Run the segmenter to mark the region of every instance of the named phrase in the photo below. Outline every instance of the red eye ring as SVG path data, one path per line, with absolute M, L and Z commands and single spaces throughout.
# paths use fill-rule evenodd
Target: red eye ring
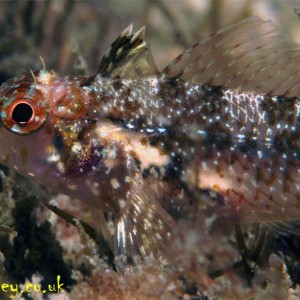
M 21 99 L 19 98 L 8 105 L 2 110 L 1 115 L 1 121 L 4 126 L 10 131 L 16 134 L 23 135 L 27 135 L 32 133 L 36 131 L 42 127 L 45 123 L 47 119 L 47 110 L 45 106 L 46 105 L 42 105 L 42 101 L 35 103 L 34 102 L 23 98 Z

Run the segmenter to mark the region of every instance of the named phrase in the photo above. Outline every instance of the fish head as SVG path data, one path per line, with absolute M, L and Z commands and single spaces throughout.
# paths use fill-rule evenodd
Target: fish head
M 49 127 L 47 130 L 47 125 L 49 118 L 49 110 L 50 104 L 48 91 L 43 86 L 42 82 L 38 82 L 37 79 L 41 71 L 30 71 L 17 78 L 11 79 L 4 83 L 0 88 L 0 163 L 13 168 L 23 175 L 33 174 L 37 167 L 42 167 L 41 163 L 46 156 L 47 148 L 49 145 Z
M 53 72 L 42 71 L 28 72 L 18 78 L 9 80 L 0 87 L 0 163 L 16 171 L 16 172 L 56 191 L 82 198 L 86 196 L 86 182 L 91 177 L 93 163 L 98 162 L 97 149 L 101 149 L 101 145 L 92 145 L 94 122 L 89 120 L 94 116 L 89 116 L 90 110 L 94 111 L 89 90 L 81 88 L 80 78 L 72 77 L 60 77 Z M 89 199 L 94 204 L 96 196 L 91 192 Z M 85 195 L 81 196 L 77 193 L 80 189 Z M 86 135 L 85 131 L 92 132 Z

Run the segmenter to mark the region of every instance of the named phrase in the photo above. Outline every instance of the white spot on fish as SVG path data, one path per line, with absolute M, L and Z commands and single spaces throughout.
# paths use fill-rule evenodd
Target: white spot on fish
M 263 156 L 263 152 L 261 151 L 257 151 L 258 158 L 261 159 Z
M 118 189 L 120 186 L 120 184 L 118 180 L 114 178 L 112 179 L 111 180 L 111 184 L 114 189 Z
M 76 190 L 78 186 L 74 184 L 69 184 L 67 185 L 70 190 Z

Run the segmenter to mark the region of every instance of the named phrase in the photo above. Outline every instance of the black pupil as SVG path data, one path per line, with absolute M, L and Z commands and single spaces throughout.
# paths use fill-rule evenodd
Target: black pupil
M 32 118 L 33 114 L 33 110 L 31 106 L 29 104 L 25 103 L 20 103 L 15 106 L 12 113 L 12 119 L 17 123 L 26 123 Z

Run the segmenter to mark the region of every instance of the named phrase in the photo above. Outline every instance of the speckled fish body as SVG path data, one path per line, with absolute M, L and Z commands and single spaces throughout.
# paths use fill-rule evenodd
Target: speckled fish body
M 300 216 L 300 178 L 299 111 L 300 105 L 299 64 L 300 54 L 297 46 L 276 29 L 271 23 L 252 18 L 224 30 L 187 50 L 161 72 L 156 69 L 147 45 L 142 38 L 142 30 L 132 35 L 128 27 L 112 45 L 102 61 L 96 74 L 88 77 L 60 77 L 54 73 L 43 70 L 25 74 L 21 77 L 7 81 L 0 87 L 1 107 L 0 152 L 1 162 L 17 171 L 59 191 L 78 198 L 94 206 L 114 213 L 116 217 L 115 254 L 147 254 L 167 244 L 170 236 L 181 233 L 170 214 L 172 210 L 186 209 L 191 201 L 201 202 L 202 195 L 208 191 L 211 197 L 221 197 L 240 221 L 256 222 L 297 220 Z

